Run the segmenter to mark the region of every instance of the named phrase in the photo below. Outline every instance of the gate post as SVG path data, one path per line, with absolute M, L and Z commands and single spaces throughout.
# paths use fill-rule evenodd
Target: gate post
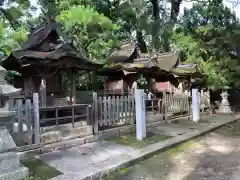
M 34 143 L 36 144 L 40 144 L 40 129 L 39 114 L 39 95 L 38 93 L 34 93 L 33 96 L 33 110 L 34 124 L 33 122 L 34 128 Z
M 200 100 L 199 93 L 197 88 L 193 88 L 192 91 L 192 119 L 194 122 L 198 122 L 200 119 Z
M 94 132 L 94 134 L 97 134 L 98 132 L 98 103 L 97 92 L 93 92 L 93 98 L 92 113 L 92 124 Z
M 135 101 L 136 119 L 136 136 L 137 140 L 144 140 L 142 139 L 146 138 L 146 108 L 145 99 L 144 90 L 142 89 L 136 89 L 135 92 Z

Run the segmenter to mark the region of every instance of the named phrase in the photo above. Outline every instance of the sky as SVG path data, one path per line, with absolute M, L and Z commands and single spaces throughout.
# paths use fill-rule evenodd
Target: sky
M 234 6 L 233 3 L 232 4 L 230 0 L 223 0 L 224 4 L 225 5 L 237 14 L 236 15 L 240 20 L 240 5 Z M 187 2 L 183 0 L 183 2 L 180 7 L 180 14 L 184 14 L 183 13 L 184 8 L 191 8 L 191 7 L 193 3 L 191 2 Z
M 240 5 L 236 6 L 233 6 L 233 3 L 231 3 L 231 0 L 224 0 L 224 4 L 228 7 L 233 11 L 235 11 L 237 17 L 240 19 Z M 182 14 L 185 7 L 186 8 L 191 8 L 191 7 L 193 3 L 192 2 L 188 2 L 184 0 L 183 1 L 183 2 L 180 6 L 180 14 Z M 37 0 L 31 0 L 29 1 L 33 4 L 31 5 L 37 6 Z M 39 8 L 37 12 L 34 12 L 34 14 L 35 16 L 39 15 L 40 11 L 40 10 Z

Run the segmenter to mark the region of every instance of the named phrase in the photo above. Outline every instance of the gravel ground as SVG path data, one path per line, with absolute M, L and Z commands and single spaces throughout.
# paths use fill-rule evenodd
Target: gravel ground
M 105 178 L 105 179 L 120 180 L 206 180 L 240 180 L 240 122 L 236 122 L 229 127 L 224 127 L 216 131 L 167 151 L 159 154 L 127 169 L 124 169 L 112 175 Z

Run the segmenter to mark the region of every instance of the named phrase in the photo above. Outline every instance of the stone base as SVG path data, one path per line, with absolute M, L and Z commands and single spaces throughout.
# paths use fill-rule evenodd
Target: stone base
M 2 171 L 13 170 L 19 167 L 20 165 L 20 155 L 17 154 L 13 152 L 7 152 L 5 153 L 1 153 L 0 156 L 0 171 L 1 169 L 0 173 Z
M 0 153 L 11 150 L 16 148 L 16 145 L 8 131 L 5 127 L 1 127 L 0 125 Z
M 220 105 L 218 112 L 221 113 L 232 113 L 230 106 L 226 106 Z
M 49 130 L 49 132 L 45 131 L 47 132 L 42 133 L 40 139 L 41 137 L 41 143 L 51 143 L 58 142 L 64 140 L 80 137 L 88 136 L 93 134 L 92 127 L 93 126 L 82 126 L 73 128 L 64 127 L 59 128 L 55 127 Z
M 0 174 L 0 180 L 21 180 L 28 176 L 29 174 L 28 168 L 24 167 L 21 167 L 17 168 L 13 170 L 5 171 L 1 171 Z
M 0 180 L 21 180 L 28 176 L 28 168 L 24 167 L 23 168 L 20 164 L 20 155 L 19 155 L 15 152 L 9 152 L 17 147 L 12 137 L 9 132 L 6 128 L 1 126 L 0 129 Z

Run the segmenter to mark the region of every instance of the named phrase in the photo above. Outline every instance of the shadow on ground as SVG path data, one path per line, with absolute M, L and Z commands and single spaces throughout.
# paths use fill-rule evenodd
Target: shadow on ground
M 225 126 L 212 133 L 188 142 L 164 152 L 161 153 L 143 161 L 136 165 L 127 169 L 123 169 L 116 173 L 104 178 L 106 179 L 123 180 L 194 180 L 201 180 L 205 179 L 210 180 L 238 180 L 240 176 L 240 128 L 240 121 L 232 124 L 229 126 Z

